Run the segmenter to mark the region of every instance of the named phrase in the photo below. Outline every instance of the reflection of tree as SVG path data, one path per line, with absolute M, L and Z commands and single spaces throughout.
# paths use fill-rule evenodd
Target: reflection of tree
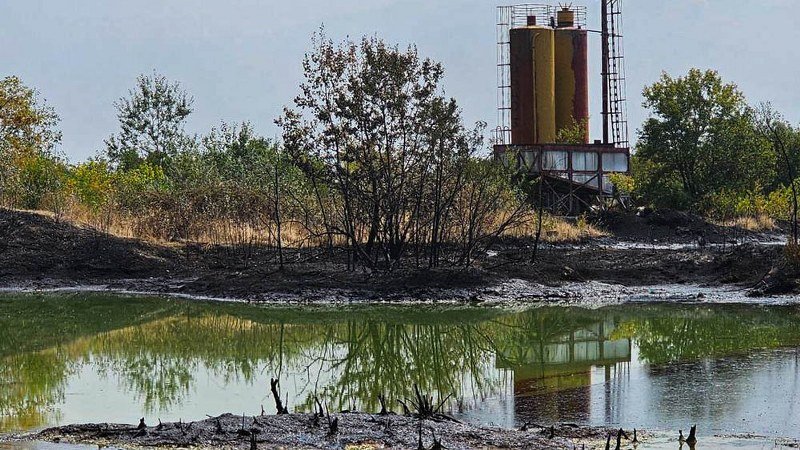
M 39 352 L 19 354 L 0 360 L 0 431 L 10 429 L 29 429 L 42 423 L 52 414 L 45 406 L 52 405 L 64 399 L 65 379 L 73 370 L 73 365 L 66 355 L 58 349 Z
M 12 295 L 0 295 L 0 358 L 10 355 L 46 349 L 78 338 L 151 321 L 178 311 L 178 303 L 156 298 L 132 298 L 94 294 L 62 294 L 52 295 L 30 294 L 16 294 Z
M 417 382 L 422 389 L 433 394 L 458 392 L 464 373 L 475 373 L 474 384 L 482 389 L 488 385 L 483 373 L 490 370 L 490 352 L 483 339 L 472 331 L 486 318 L 498 315 L 500 311 L 450 310 L 420 312 L 415 309 L 372 308 L 345 314 L 335 308 L 304 311 L 294 309 L 264 309 L 234 305 L 206 305 L 198 303 L 168 302 L 169 308 L 164 309 L 150 322 L 75 339 L 65 345 L 65 359 L 74 363 L 92 363 L 101 373 L 115 377 L 140 398 L 146 409 L 165 408 L 182 401 L 190 390 L 199 371 L 208 371 L 226 381 L 263 382 L 274 374 L 283 374 L 283 382 L 316 364 L 323 375 L 329 375 L 320 386 L 312 375 L 312 381 L 292 403 L 299 401 L 309 409 L 314 393 L 318 391 L 333 409 L 353 405 L 365 408 L 374 408 L 377 392 L 385 392 L 391 399 L 409 397 L 412 383 Z M 25 379 L 35 382 L 33 376 L 22 376 L 17 383 L 25 390 Z M 40 407 L 51 405 L 59 399 L 55 397 L 49 400 L 42 398 Z M 61 372 L 61 384 L 68 374 Z M 130 321 L 136 323 L 139 317 L 133 316 Z
M 110 332 L 93 338 L 87 350 L 106 373 L 117 374 L 130 390 L 141 397 L 147 411 L 153 411 L 155 407 L 166 408 L 181 401 L 191 388 L 196 372 L 201 368 L 223 379 L 226 383 L 236 380 L 254 383 L 264 376 L 256 370 L 265 363 L 277 374 L 281 359 L 285 365 L 297 362 L 303 348 L 314 344 L 314 330 L 296 328 L 283 343 L 285 324 L 260 324 L 226 315 L 217 316 L 201 314 L 177 316 L 143 325 Z
M 57 417 L 59 412 L 49 409 L 63 399 L 67 378 L 78 369 L 78 362 L 74 354 L 59 344 L 73 342 L 81 337 L 153 320 L 171 308 L 161 299 L 143 298 L 128 302 L 124 297 L 112 297 L 92 294 L 66 295 L 13 294 L 0 296 L 0 431 L 12 429 L 28 429 L 44 423 L 48 417 Z
M 768 349 L 800 345 L 800 317 L 795 309 L 787 307 L 733 306 L 672 306 L 663 305 L 655 307 L 632 309 L 625 317 L 620 331 L 635 339 L 639 347 L 641 360 L 654 364 L 658 364 L 735 354 L 756 349 Z
M 79 298 L 39 298 L 34 302 L 0 300 L 9 315 L 0 317 L 0 343 L 0 428 L 34 426 L 61 400 L 67 377 L 83 364 L 92 363 L 103 373 L 117 378 L 150 409 L 167 408 L 183 400 L 194 385 L 196 374 L 206 370 L 226 382 L 263 383 L 266 397 L 269 376 L 280 376 L 283 386 L 300 385 L 290 403 L 292 409 L 311 410 L 316 393 L 334 410 L 353 406 L 370 411 L 378 410 L 376 394 L 383 393 L 392 401 L 412 396 L 413 383 L 437 398 L 453 393 L 460 402 L 495 394 L 502 386 L 497 367 L 543 366 L 547 344 L 562 342 L 577 333 L 595 333 L 593 326 L 603 321 L 617 325 L 611 339 L 630 338 L 637 340 L 642 358 L 654 363 L 721 355 L 763 347 L 800 344 L 800 320 L 795 309 L 728 306 L 701 307 L 697 306 L 639 305 L 591 310 L 550 307 L 511 313 L 493 309 L 357 308 L 260 308 L 251 306 L 130 298 L 121 301 L 115 298 L 90 296 Z M 27 317 L 24 329 L 15 326 L 7 317 Z M 63 316 L 48 314 L 52 308 Z
M 382 393 L 390 399 L 405 399 L 413 396 L 413 384 L 417 384 L 423 392 L 433 394 L 440 398 L 452 394 L 457 398 L 463 398 L 462 384 L 465 376 L 470 377 L 471 387 L 476 395 L 485 395 L 498 384 L 487 376 L 491 369 L 493 351 L 479 329 L 481 325 L 459 324 L 442 318 L 444 324 L 410 324 L 373 322 L 359 323 L 352 322 L 338 327 L 334 337 L 340 350 L 329 361 L 328 371 L 337 375 L 321 395 L 334 408 L 348 407 L 352 404 L 366 410 L 378 410 L 377 394 Z M 313 399 L 310 395 L 304 402 L 304 409 L 311 410 L 313 406 Z

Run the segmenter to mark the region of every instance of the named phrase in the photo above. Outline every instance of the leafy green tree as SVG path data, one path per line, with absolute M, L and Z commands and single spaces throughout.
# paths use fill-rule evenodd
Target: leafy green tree
M 60 142 L 61 134 L 56 127 L 60 119 L 53 109 L 44 102 L 39 100 L 37 91 L 24 85 L 18 77 L 10 76 L 0 80 L 0 148 L 5 149 L 11 148 L 44 151 L 52 150 L 55 145 Z
M 147 208 L 147 194 L 151 192 L 156 192 L 164 189 L 167 181 L 163 170 L 158 166 L 153 165 L 147 162 L 145 162 L 130 170 L 121 172 L 117 172 L 115 179 L 115 194 L 120 205 L 124 210 L 132 214 L 136 214 Z
M 798 245 L 798 190 L 797 181 L 800 164 L 800 130 L 794 128 L 776 111 L 768 104 L 762 104 L 758 110 L 758 128 L 763 137 L 769 142 L 775 155 L 777 176 L 776 180 L 779 186 L 787 186 L 790 193 L 790 214 L 789 218 L 792 232 L 791 236 L 793 245 Z
M 35 208 L 47 190 L 53 188 L 53 184 L 39 176 L 49 174 L 56 164 L 54 150 L 55 146 L 60 142 L 61 134 L 57 128 L 59 117 L 52 108 L 39 98 L 37 91 L 25 85 L 19 77 L 9 76 L 0 80 L 0 201 L 11 205 Z M 24 181 L 34 181 L 34 186 L 24 186 Z
M 18 186 L 16 190 L 17 201 L 15 206 L 27 209 L 48 209 L 59 215 L 63 212 L 68 195 L 68 171 L 66 163 L 62 160 L 54 156 L 42 153 L 24 155 L 18 162 Z
M 261 188 L 270 185 L 269 181 L 273 175 L 273 170 L 279 151 L 278 146 L 269 140 L 257 135 L 250 123 L 245 122 L 241 124 L 232 124 L 222 123 L 219 127 L 213 128 L 209 134 L 202 139 L 203 158 L 207 167 L 223 182 L 250 188 Z
M 106 161 L 100 160 L 92 160 L 75 165 L 71 168 L 69 176 L 72 189 L 80 203 L 86 206 L 91 210 L 96 211 L 108 202 L 113 195 L 114 185 L 114 175 Z
M 165 168 L 172 158 L 183 148 L 192 145 L 192 138 L 183 130 L 186 119 L 192 112 L 193 98 L 188 95 L 177 82 L 170 82 L 163 76 L 155 73 L 149 76 L 141 75 L 137 78 L 136 87 L 130 91 L 127 98 L 121 98 L 115 105 L 120 125 L 120 132 L 106 140 L 106 150 L 109 160 L 123 170 L 130 170 L 145 161 Z
M 637 183 L 649 201 L 659 206 L 686 207 L 701 210 L 709 208 L 708 199 L 723 189 L 747 191 L 771 181 L 774 175 L 775 158 L 767 143 L 756 130 L 753 110 L 748 107 L 744 96 L 734 84 L 726 84 L 717 72 L 693 69 L 685 76 L 676 78 L 664 73 L 659 81 L 643 89 L 644 105 L 652 114 L 641 127 L 634 166 Z

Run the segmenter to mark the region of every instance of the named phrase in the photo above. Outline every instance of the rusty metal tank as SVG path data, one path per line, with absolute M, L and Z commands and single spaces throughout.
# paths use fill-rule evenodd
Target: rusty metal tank
M 588 69 L 588 35 L 586 30 L 575 27 L 575 12 L 565 8 L 557 12 L 557 27 L 554 32 L 555 50 L 555 122 L 556 132 L 580 123 L 585 130 L 583 139 L 584 143 L 589 143 L 589 92 Z
M 527 27 L 513 28 L 510 33 L 511 97 L 511 114 L 512 144 L 523 145 L 553 143 L 556 137 L 555 62 L 555 47 L 554 30 L 549 27 L 536 26 L 536 19 L 529 18 Z

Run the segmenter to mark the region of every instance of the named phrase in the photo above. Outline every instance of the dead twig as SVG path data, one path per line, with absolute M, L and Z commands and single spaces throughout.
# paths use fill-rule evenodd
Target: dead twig
M 279 390 L 278 392 L 279 380 L 271 378 L 270 382 L 270 386 L 273 397 L 275 402 L 278 415 L 288 414 L 288 409 L 281 400 Z M 288 401 L 288 393 L 287 395 L 287 403 Z
M 377 397 L 379 401 L 381 406 L 381 411 L 380 409 L 379 415 L 383 416 L 388 415 L 388 411 L 386 407 L 386 399 L 385 395 L 381 393 Z

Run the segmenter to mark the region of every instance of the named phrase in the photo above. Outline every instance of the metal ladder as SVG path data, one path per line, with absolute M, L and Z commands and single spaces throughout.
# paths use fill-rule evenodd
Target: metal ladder
M 607 14 L 605 18 L 609 33 L 609 58 L 608 73 L 609 95 L 609 120 L 611 131 L 611 140 L 614 145 L 621 148 L 629 148 L 629 131 L 627 118 L 626 95 L 626 80 L 624 60 L 624 52 L 622 28 L 621 0 L 604 0 L 607 4 Z

